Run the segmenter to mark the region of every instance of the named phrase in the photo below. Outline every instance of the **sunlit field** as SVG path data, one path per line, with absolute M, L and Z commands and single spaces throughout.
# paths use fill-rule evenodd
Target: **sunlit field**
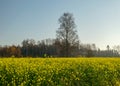
M 0 58 L 0 86 L 120 86 L 120 58 Z

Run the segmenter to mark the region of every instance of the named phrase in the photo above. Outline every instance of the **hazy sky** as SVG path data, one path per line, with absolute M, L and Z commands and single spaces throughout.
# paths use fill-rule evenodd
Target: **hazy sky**
M 80 39 L 82 43 L 94 43 L 99 47 L 102 49 L 106 49 L 106 45 L 110 45 L 111 47 L 114 45 L 120 45 L 120 0 L 0 0 L 0 45 L 4 45 L 21 44 L 21 43 L 24 39 L 31 38 L 35 39 L 37 41 L 42 39 L 51 38 L 55 38 L 56 36 L 56 31 L 59 26 L 58 20 L 61 15 L 65 12 L 68 12 L 73 13 L 77 27 L 78 34 Z

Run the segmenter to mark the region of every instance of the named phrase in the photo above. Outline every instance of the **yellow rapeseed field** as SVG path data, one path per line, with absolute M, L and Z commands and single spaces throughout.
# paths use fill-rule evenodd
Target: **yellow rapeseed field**
M 0 86 L 120 86 L 120 58 L 0 58 Z

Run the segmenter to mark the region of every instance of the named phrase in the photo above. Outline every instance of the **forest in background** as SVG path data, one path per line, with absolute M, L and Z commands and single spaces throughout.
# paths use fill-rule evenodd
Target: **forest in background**
M 59 43 L 60 42 L 55 39 L 47 39 L 36 42 L 34 39 L 25 39 L 27 40 L 23 40 L 21 47 L 20 45 L 16 46 L 14 45 L 10 46 L 6 46 L 0 47 L 0 57 L 66 57 L 65 52 L 65 47 L 62 47 L 58 46 Z M 120 48 L 119 44 L 118 46 L 114 46 L 112 50 L 109 46 L 109 45 L 106 46 L 106 50 L 100 50 L 100 48 L 97 48 L 95 44 L 85 44 L 79 43 L 78 47 L 73 51 L 72 52 L 69 57 L 81 57 L 79 56 L 86 57 L 118 57 L 120 56 L 119 52 Z
M 109 45 L 106 45 L 106 50 L 99 50 L 101 49 L 95 46 L 97 45 L 93 44 L 85 44 L 81 43 L 77 34 L 76 25 L 74 21 L 74 18 L 72 13 L 70 13 L 66 12 L 68 13 L 63 13 L 63 14 L 58 20 L 58 21 L 60 25 L 57 31 L 56 32 L 56 39 L 45 39 L 37 42 L 33 39 L 26 39 L 22 41 L 21 46 L 20 45 L 16 46 L 14 45 L 10 46 L 6 45 L 7 46 L 1 46 L 0 49 L 0 57 L 119 57 L 120 55 L 120 46 L 118 45 L 117 45 L 112 48 L 111 49 Z

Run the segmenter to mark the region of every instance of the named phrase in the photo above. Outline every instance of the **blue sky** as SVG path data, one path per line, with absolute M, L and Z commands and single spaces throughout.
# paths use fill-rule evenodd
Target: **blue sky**
M 23 40 L 28 38 L 30 39 L 32 38 L 36 40 L 36 41 L 48 38 L 55 38 L 56 36 L 56 31 L 59 26 L 58 20 L 61 15 L 65 12 L 68 12 L 73 13 L 77 27 L 76 28 L 78 32 L 79 37 L 82 43 L 95 43 L 98 47 L 102 49 L 106 49 L 107 44 L 108 45 L 112 48 L 113 45 L 119 45 L 120 43 L 120 0 L 0 0 L 0 45 L 9 45 L 16 44 L 14 45 L 20 44 Z

